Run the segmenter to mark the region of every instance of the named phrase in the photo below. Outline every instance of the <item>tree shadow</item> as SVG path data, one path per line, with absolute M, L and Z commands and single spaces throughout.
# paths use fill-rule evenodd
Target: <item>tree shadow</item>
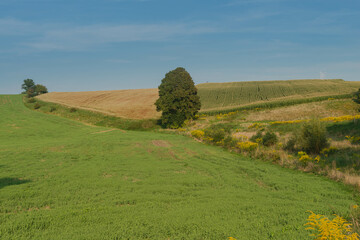
M 30 180 L 21 179 L 17 178 L 10 178 L 6 177 L 4 178 L 0 178 L 0 189 L 5 188 L 3 187 L 14 185 L 18 185 L 30 182 Z
M 327 130 L 331 137 L 332 138 L 335 140 L 344 140 L 346 136 L 360 136 L 360 121 L 358 120 L 355 121 L 347 122 L 334 123 L 327 127 Z

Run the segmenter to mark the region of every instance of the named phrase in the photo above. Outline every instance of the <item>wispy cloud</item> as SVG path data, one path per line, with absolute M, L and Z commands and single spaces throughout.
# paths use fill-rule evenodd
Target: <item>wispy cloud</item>
M 46 31 L 42 37 L 37 41 L 29 44 L 32 47 L 44 50 L 68 49 L 72 50 L 84 48 L 99 44 L 127 42 L 144 41 L 163 41 L 179 35 L 185 35 L 200 34 L 214 32 L 214 29 L 206 27 L 200 27 L 182 24 L 143 24 L 139 25 L 115 25 L 111 26 L 105 25 L 96 25 L 79 27 L 53 30 Z
M 23 35 L 30 37 L 24 41 L 20 41 L 23 46 L 27 46 L 39 50 L 80 50 L 103 44 L 112 43 L 151 41 L 165 41 L 176 37 L 212 33 L 217 31 L 214 27 L 210 27 L 203 23 L 178 23 L 140 24 L 110 24 L 103 24 L 79 26 L 68 26 L 53 24 L 37 24 L 29 22 L 25 22 L 13 19 L 0 19 L 0 35 L 10 36 Z
M 0 35 L 15 36 L 26 35 L 30 33 L 34 30 L 34 24 L 27 22 L 22 21 L 14 19 L 9 18 L 7 19 L 0 19 Z

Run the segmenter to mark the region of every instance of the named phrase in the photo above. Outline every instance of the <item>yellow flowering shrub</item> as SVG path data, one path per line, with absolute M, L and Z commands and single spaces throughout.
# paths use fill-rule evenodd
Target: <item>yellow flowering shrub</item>
M 349 115 L 344 115 L 346 116 L 334 117 L 328 117 L 320 119 L 320 121 L 325 122 L 339 122 L 355 120 L 360 119 L 360 115 L 353 115 L 355 116 Z M 271 125 L 288 124 L 300 123 L 310 121 L 308 120 L 293 120 L 289 121 L 278 121 L 270 122 Z
M 249 139 L 248 136 L 242 135 L 237 136 L 242 140 L 240 141 L 247 141 Z
M 244 141 L 246 142 L 238 142 L 237 145 L 238 148 L 243 151 L 251 151 L 255 150 L 258 146 L 258 143 L 254 143 L 249 141 Z
M 258 129 L 264 126 L 262 125 L 264 124 L 258 123 L 255 123 L 251 124 L 249 127 L 248 125 L 248 129 Z
M 360 137 L 358 136 L 346 136 L 346 137 L 349 141 L 351 144 L 360 144 Z
M 216 145 L 220 146 L 224 146 L 224 139 L 222 139 L 222 140 L 215 143 Z
M 306 163 L 311 161 L 319 163 L 321 159 L 321 158 L 322 157 L 318 156 L 314 158 L 310 157 L 306 152 L 301 151 L 299 152 L 298 153 L 299 161 L 303 163 Z
M 290 121 L 276 121 L 269 123 L 272 125 L 286 124 L 290 124 L 301 123 L 306 121 L 308 120 L 292 120 Z
M 320 154 L 325 155 L 323 156 L 328 157 L 329 153 L 330 154 L 334 153 L 339 149 L 335 147 L 330 147 L 328 148 L 324 148 L 321 152 L 320 150 Z
M 304 152 L 298 152 L 299 160 L 301 162 L 305 163 L 311 161 L 312 161 L 312 159 L 309 155 Z
M 357 233 L 353 233 L 352 230 L 351 224 L 347 222 L 344 218 L 340 217 L 341 216 L 334 215 L 335 217 L 331 220 L 326 217 L 322 215 L 314 213 L 310 211 L 310 215 L 307 220 L 306 226 L 307 226 L 306 230 L 311 230 L 313 233 L 309 235 L 315 238 L 313 239 L 320 240 L 359 240 L 359 236 Z
M 203 138 L 205 134 L 204 131 L 200 130 L 193 130 L 192 132 L 191 130 L 191 135 L 196 138 L 198 139 L 202 139 Z
M 220 120 L 231 116 L 237 113 L 237 111 L 235 112 L 231 112 L 224 114 L 221 113 L 216 115 L 216 119 Z
M 346 116 L 334 117 L 330 117 L 319 119 L 322 121 L 323 121 L 340 122 L 353 120 L 360 119 L 360 115 L 353 115 L 355 116 L 349 115 L 344 115 Z

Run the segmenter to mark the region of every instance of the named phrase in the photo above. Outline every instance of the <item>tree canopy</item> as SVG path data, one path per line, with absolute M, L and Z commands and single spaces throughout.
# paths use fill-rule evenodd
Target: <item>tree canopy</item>
M 48 90 L 47 89 L 44 85 L 38 84 L 36 85 L 35 86 L 35 93 L 38 95 L 46 93 L 48 93 Z
M 167 73 L 161 83 L 159 87 L 159 98 L 155 104 L 158 111 L 162 111 L 162 115 L 161 120 L 162 125 L 166 127 L 175 128 L 181 127 L 186 120 L 194 118 L 196 114 L 200 109 L 201 105 L 199 96 L 197 94 L 197 90 L 191 77 L 189 73 L 183 68 L 180 67 Z
M 26 93 L 28 97 L 33 97 L 42 94 L 47 93 L 48 91 L 46 87 L 44 85 L 38 84 L 35 85 L 35 82 L 31 79 L 25 79 L 23 84 L 21 86 L 25 91 L 22 93 Z
M 24 82 L 21 87 L 22 87 L 22 89 L 26 92 L 30 89 L 34 89 L 35 87 L 35 82 L 31 79 L 25 79 Z

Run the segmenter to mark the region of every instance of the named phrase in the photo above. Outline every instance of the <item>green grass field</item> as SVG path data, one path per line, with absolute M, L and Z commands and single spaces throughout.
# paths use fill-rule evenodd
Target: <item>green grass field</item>
M 230 236 L 240 239 L 310 239 L 304 227 L 309 210 L 329 216 L 334 213 L 346 217 L 350 210 L 350 206 L 359 202 L 358 194 L 348 187 L 325 178 L 292 170 L 230 153 L 220 148 L 199 143 L 190 138 L 173 134 L 114 130 L 109 128 L 88 126 L 71 120 L 30 110 L 24 106 L 21 95 L 0 96 L 0 239 L 225 239 Z
M 249 105 L 257 104 L 259 106 L 264 103 L 268 104 L 272 102 L 301 101 L 298 103 L 304 103 L 304 99 L 309 98 L 315 98 L 328 96 L 349 94 L 357 90 L 360 86 L 360 82 L 350 82 L 338 79 L 328 80 L 310 79 L 306 80 L 268 81 L 239 82 L 217 83 L 207 83 L 197 85 L 198 91 L 202 104 L 202 111 L 223 110 Z

